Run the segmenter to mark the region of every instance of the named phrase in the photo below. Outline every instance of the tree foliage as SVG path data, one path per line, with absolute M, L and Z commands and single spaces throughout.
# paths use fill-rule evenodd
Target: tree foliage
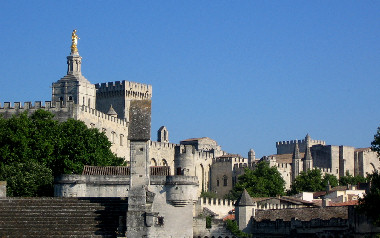
M 343 185 L 344 186 L 349 184 L 353 184 L 355 185 L 359 183 L 364 183 L 368 180 L 364 177 L 359 175 L 355 176 L 350 175 L 348 171 L 347 171 L 345 176 L 341 176 L 339 179 L 339 185 Z
M 285 182 L 278 171 L 276 167 L 270 167 L 268 163 L 263 161 L 258 163 L 255 169 L 246 168 L 244 174 L 238 177 L 238 181 L 235 186 L 226 197 L 227 199 L 235 200 L 239 198 L 245 188 L 252 197 L 268 197 L 272 196 L 283 195 L 285 187 Z
M 330 186 L 334 187 L 338 185 L 338 180 L 336 176 L 329 174 L 325 174 L 322 178 L 322 172 L 318 169 L 314 169 L 310 170 L 306 171 L 308 172 L 302 171 L 299 176 L 297 176 L 291 186 L 291 194 L 296 194 L 304 191 L 311 192 L 317 191 L 321 191 L 326 189 L 327 185 L 332 185 Z
M 237 237 L 252 237 L 251 235 L 244 232 L 240 230 L 239 229 L 239 228 L 236 221 L 228 219 L 226 221 L 226 227 L 231 233 Z
M 370 191 L 363 198 L 359 199 L 359 205 L 357 209 L 371 219 L 375 225 L 380 226 L 380 208 L 379 204 L 380 198 L 380 178 L 379 171 L 375 171 L 374 173 L 367 176 L 367 179 L 370 183 Z M 374 136 L 374 140 L 371 143 L 371 149 L 377 152 L 380 157 L 380 127 L 378 127 L 377 132 Z
M 380 127 L 377 128 L 377 132 L 374 136 L 374 140 L 371 143 L 371 149 L 376 152 L 377 152 L 380 157 Z
M 380 198 L 380 176 L 378 171 L 377 171 L 372 174 L 368 176 L 371 185 L 369 193 L 364 196 L 364 197 L 359 199 L 358 211 L 363 213 L 372 220 L 375 225 L 380 226 L 380 208 L 379 204 Z
M 97 129 L 89 129 L 83 122 L 70 119 L 65 122 L 60 123 L 52 119 L 55 116 L 49 112 L 42 110 L 38 110 L 29 117 L 24 113 L 13 117 L 9 119 L 0 118 L 0 180 L 7 180 L 7 193 L 11 196 L 42 196 L 51 195 L 52 190 L 53 177 L 62 174 L 79 174 L 82 172 L 84 165 L 97 165 L 101 166 L 112 165 L 122 165 L 123 159 L 116 157 L 110 150 L 111 145 L 104 133 L 100 133 Z

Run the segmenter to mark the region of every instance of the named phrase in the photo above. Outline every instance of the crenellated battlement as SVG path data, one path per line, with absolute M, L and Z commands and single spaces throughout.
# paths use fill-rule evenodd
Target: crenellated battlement
M 286 145 L 295 145 L 296 143 L 301 144 L 307 143 L 305 139 L 302 140 L 298 140 L 282 141 L 276 142 L 276 148 L 277 146 Z M 310 143 L 311 144 L 317 144 L 326 145 L 326 142 L 322 140 L 312 140 L 311 138 Z
M 234 160 L 231 158 L 213 158 L 213 163 L 225 163 L 226 162 L 230 163 Z
M 171 143 L 161 142 L 153 141 L 149 141 L 149 144 L 151 148 L 164 148 L 173 149 L 177 146 L 180 146 L 177 144 Z
M 297 142 L 299 149 L 299 150 L 302 154 L 303 153 L 305 152 L 307 147 L 311 147 L 314 145 L 326 145 L 326 142 L 322 140 L 312 140 L 308 134 L 303 140 L 298 140 L 282 141 L 276 142 L 277 155 L 278 154 L 292 154 L 294 151 L 295 145 Z
M 201 159 L 205 159 L 205 160 L 209 159 L 213 159 L 214 158 L 214 154 L 213 152 L 199 151 L 197 153 L 199 158 Z
M 80 110 L 82 113 L 86 113 L 91 115 L 100 119 L 104 119 L 110 122 L 116 123 L 123 126 L 127 127 L 128 125 L 128 121 L 127 123 L 126 119 L 120 119 L 116 117 L 108 115 L 97 110 L 83 105 L 81 107 L 80 105 Z
M 206 205 L 213 206 L 226 206 L 234 208 L 234 203 L 236 202 L 231 200 L 225 199 L 210 198 L 204 197 L 199 197 L 198 201 L 202 206 Z
M 280 169 L 286 169 L 291 167 L 289 163 L 277 163 L 277 167 Z
M 45 101 L 44 104 L 40 101 L 35 101 L 34 104 L 31 102 L 24 102 L 23 104 L 19 102 L 12 102 L 14 103 L 8 102 L 4 102 L 4 106 L 3 107 L 0 102 L 0 106 L 0 110 L 16 110 L 43 109 L 53 109 L 66 108 L 70 107 L 74 105 L 73 101 L 68 101 L 64 103 L 60 101 L 54 102 L 49 101 Z
M 133 82 L 131 82 L 123 80 L 124 81 L 119 81 L 97 84 L 95 85 L 97 92 L 97 96 L 101 96 L 103 97 L 109 95 L 120 94 L 120 93 L 128 98 L 149 99 L 152 97 L 152 87 L 151 85 Z
M 234 164 L 234 168 L 235 170 L 238 169 L 243 169 L 248 167 L 248 164 L 246 163 L 236 163 L 238 164 Z
M 326 173 L 331 174 L 331 170 L 332 172 L 331 168 L 316 167 L 312 167 L 315 169 L 319 169 L 324 175 Z

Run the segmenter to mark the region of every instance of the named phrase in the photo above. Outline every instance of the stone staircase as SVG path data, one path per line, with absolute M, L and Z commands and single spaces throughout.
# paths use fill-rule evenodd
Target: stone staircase
M 116 237 L 119 235 L 124 234 L 125 228 L 127 205 L 127 199 L 119 198 L 0 198 L 0 238 L 11 237 L 81 237 Z

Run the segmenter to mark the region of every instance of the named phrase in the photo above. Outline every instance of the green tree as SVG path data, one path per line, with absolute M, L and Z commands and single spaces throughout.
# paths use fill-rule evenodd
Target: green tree
M 379 171 L 377 171 L 372 174 L 368 176 L 371 185 L 369 193 L 364 196 L 364 197 L 359 199 L 359 204 L 357 208 L 359 212 L 363 213 L 372 220 L 375 225 L 380 226 L 380 208 L 379 204 L 380 198 L 380 176 L 378 172 Z
M 233 234 L 237 237 L 252 237 L 251 235 L 244 232 L 240 230 L 239 229 L 239 228 L 236 221 L 228 219 L 226 221 L 226 228 Z
M 0 118 L 0 178 L 7 181 L 7 193 L 11 196 L 44 196 L 52 194 L 52 184 L 54 176 L 62 174 L 79 174 L 82 172 L 84 165 L 97 165 L 101 166 L 112 165 L 123 165 L 123 159 L 115 156 L 110 149 L 111 145 L 104 133 L 100 133 L 97 129 L 90 129 L 82 122 L 71 119 L 61 123 L 53 120 L 54 115 L 49 112 L 42 110 L 38 110 L 29 117 L 24 113 L 13 117 L 9 119 Z
M 374 140 L 371 143 L 371 149 L 376 152 L 377 152 L 380 157 L 380 127 L 377 128 L 377 132 L 374 136 Z
M 355 176 L 350 175 L 348 171 L 347 171 L 345 176 L 341 176 L 339 179 L 339 184 L 344 186 L 350 184 L 355 184 L 355 185 L 359 183 L 365 183 L 367 181 L 365 177 L 359 175 Z
M 333 187 L 338 185 L 338 180 L 335 175 L 325 174 L 322 178 L 322 172 L 318 169 L 314 169 L 310 170 L 306 171 L 308 172 L 302 171 L 299 176 L 297 176 L 291 186 L 291 190 L 290 193 L 292 194 L 296 194 L 305 191 L 309 192 L 320 191 L 325 190 L 328 184 L 329 184 Z
M 285 182 L 278 171 L 276 167 L 270 167 L 268 163 L 263 161 L 258 163 L 255 169 L 246 168 L 244 174 L 238 177 L 238 181 L 234 187 L 226 197 L 227 199 L 235 200 L 239 198 L 245 188 L 252 197 L 264 197 L 282 195 L 284 194 Z

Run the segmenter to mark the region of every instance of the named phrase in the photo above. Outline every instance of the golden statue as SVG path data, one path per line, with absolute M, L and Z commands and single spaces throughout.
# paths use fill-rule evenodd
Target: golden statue
M 73 29 L 72 36 L 72 42 L 71 49 L 71 53 L 78 53 L 77 45 L 78 41 L 78 39 L 81 39 L 77 36 L 76 32 L 76 28 L 74 31 Z

